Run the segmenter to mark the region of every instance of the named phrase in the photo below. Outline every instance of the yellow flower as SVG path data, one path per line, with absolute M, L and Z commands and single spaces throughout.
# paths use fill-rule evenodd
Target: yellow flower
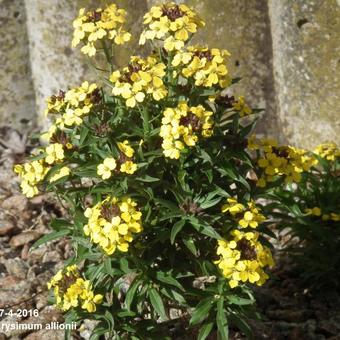
M 126 173 L 129 174 L 133 174 L 137 169 L 137 165 L 131 161 L 125 161 L 120 167 L 120 172 Z
M 116 167 L 117 165 L 115 159 L 111 157 L 109 157 L 105 159 L 102 164 L 99 164 L 97 168 L 97 174 L 100 176 L 105 180 L 110 178 L 112 174 L 112 172 Z
M 228 212 L 233 216 L 240 213 L 244 211 L 245 209 L 244 205 L 238 203 L 236 198 L 228 198 L 227 201 L 229 203 L 224 204 L 222 207 L 222 212 Z
M 240 117 L 243 117 L 249 115 L 253 113 L 251 108 L 246 104 L 243 96 L 240 96 L 237 101 L 234 102 L 233 105 L 234 110 L 239 111 Z
M 46 152 L 47 156 L 46 156 L 45 160 L 47 164 L 52 164 L 58 161 L 63 160 L 65 156 L 64 154 L 63 145 L 59 143 L 55 143 L 46 147 Z
M 119 150 L 125 155 L 130 158 L 133 157 L 134 153 L 134 149 L 130 146 L 128 141 L 126 139 L 125 141 L 117 143 Z
M 307 215 L 321 216 L 322 214 L 321 209 L 319 207 L 315 207 L 311 209 L 305 209 L 306 216 Z
M 69 176 L 70 172 L 70 171 L 69 167 L 65 166 L 64 166 L 55 173 L 49 180 L 50 183 L 54 182 L 64 177 Z

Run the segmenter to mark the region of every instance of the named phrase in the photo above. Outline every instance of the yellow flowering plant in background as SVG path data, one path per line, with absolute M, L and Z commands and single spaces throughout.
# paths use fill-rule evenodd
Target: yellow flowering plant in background
M 269 219 L 266 223 L 273 224 L 280 231 L 284 231 L 288 240 L 282 250 L 289 255 L 293 261 L 292 269 L 299 276 L 304 287 L 314 291 L 326 289 L 333 290 L 339 290 L 340 276 L 339 272 L 340 260 L 339 250 L 340 244 L 340 159 L 340 148 L 335 144 L 331 142 L 318 145 L 312 152 L 304 153 L 302 167 L 297 166 L 298 182 L 289 184 L 272 186 L 261 195 L 269 201 L 265 206 L 264 210 Z M 300 171 L 306 163 L 308 171 Z M 313 166 L 309 167 L 312 162 Z
M 92 10 L 81 9 L 74 23 L 73 46 L 81 45 L 81 51 L 96 62 L 98 57 L 106 57 L 109 71 L 103 71 L 104 84 L 84 82 L 75 88 L 60 92 L 47 99 L 46 114 L 52 125 L 42 136 L 43 145 L 35 150 L 28 162 L 15 166 L 23 192 L 29 198 L 44 192 L 53 192 L 69 213 L 64 218 L 55 220 L 50 226 L 55 230 L 36 242 L 35 247 L 60 237 L 67 237 L 73 245 L 74 255 L 49 283 L 56 305 L 65 312 L 66 321 L 82 322 L 85 318 L 99 320 L 91 338 L 96 339 L 105 334 L 110 339 L 189 338 L 193 333 L 202 340 L 215 333 L 221 339 L 227 339 L 229 327 L 238 327 L 246 334 L 251 334 L 245 319 L 255 316 L 251 285 L 264 285 L 268 277 L 268 270 L 274 263 L 265 234 L 266 215 L 257 198 L 263 183 L 271 182 L 275 176 L 283 176 L 289 182 L 298 178 L 301 171 L 310 167 L 311 163 L 305 152 L 288 147 L 282 149 L 271 143 L 248 139 L 261 109 L 252 109 L 244 97 L 233 93 L 233 85 L 239 80 L 230 76 L 228 68 L 229 51 L 189 44 L 193 34 L 206 25 L 195 10 L 183 4 L 166 3 L 153 7 L 144 17 L 144 27 L 139 44 L 151 44 L 153 52 L 149 55 L 131 57 L 127 65 L 118 70 L 112 63 L 111 52 L 115 46 L 128 42 L 131 36 L 124 26 L 127 13 L 113 4 Z M 248 146 L 262 157 L 253 163 Z M 259 181 L 254 181 L 251 176 L 259 165 Z

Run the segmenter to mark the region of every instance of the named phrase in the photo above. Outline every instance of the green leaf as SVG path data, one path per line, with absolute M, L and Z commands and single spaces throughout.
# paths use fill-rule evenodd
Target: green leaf
M 173 277 L 169 274 L 162 272 L 160 272 L 160 271 L 156 273 L 156 276 L 157 280 L 158 280 L 169 285 L 170 285 L 174 286 L 183 291 L 185 290 L 181 284 Z
M 168 319 L 166 314 L 165 311 L 164 305 L 161 297 L 155 288 L 151 288 L 148 293 L 150 300 L 151 303 L 153 307 L 157 313 L 161 318 L 161 319 L 166 320 Z
M 206 222 L 198 220 L 199 219 L 192 217 L 194 218 L 190 218 L 189 220 L 191 224 L 198 232 L 202 234 L 218 240 L 222 239 L 222 237 L 216 232 L 214 228 L 207 224 Z
M 229 336 L 229 334 L 228 321 L 226 316 L 226 312 L 224 309 L 224 299 L 222 298 L 223 299 L 219 299 L 217 303 L 217 310 L 216 321 L 218 329 L 218 332 L 222 340 L 228 340 Z
M 197 340 L 205 340 L 208 336 L 213 328 L 214 324 L 213 322 L 209 322 L 209 323 L 204 324 L 200 329 Z
M 175 239 L 177 234 L 181 231 L 184 226 L 186 222 L 186 220 L 182 219 L 175 223 L 173 227 L 172 228 L 170 238 L 171 244 L 174 244 Z
M 31 248 L 33 250 L 46 243 L 56 239 L 60 238 L 69 234 L 71 230 L 67 229 L 63 229 L 63 230 L 58 231 L 47 234 L 42 237 L 33 244 Z
M 68 228 L 73 227 L 73 225 L 68 221 L 63 219 L 55 219 L 51 221 L 50 226 L 53 229 L 57 231 Z
M 242 305 L 251 305 L 255 303 L 255 300 L 253 299 L 248 299 L 239 297 L 235 295 L 230 295 L 226 297 L 228 298 L 227 299 L 231 304 Z
M 185 305 L 186 303 L 185 298 L 180 294 L 174 290 L 172 289 L 166 288 L 168 287 L 164 287 L 161 289 L 161 293 L 170 299 L 175 301 L 179 303 L 181 305 Z
M 191 237 L 189 238 L 184 238 L 182 239 L 184 244 L 185 244 L 185 245 L 193 255 L 197 256 L 198 252 L 194 242 L 192 238 Z
M 161 180 L 158 178 L 147 175 L 143 176 L 145 177 L 137 177 L 136 180 L 143 182 L 156 182 Z
M 84 142 L 89 132 L 89 129 L 83 126 L 80 133 L 80 138 L 79 143 L 81 146 Z
M 126 295 L 125 301 L 125 305 L 126 309 L 130 311 L 131 305 L 133 301 L 135 295 L 138 288 L 142 282 L 142 280 L 138 278 L 135 278 L 133 282 L 130 286 Z
M 207 200 L 200 205 L 200 208 L 205 209 L 207 209 L 214 206 L 219 203 L 222 199 L 222 197 L 218 197 L 216 198 L 211 200 Z
M 211 297 L 209 297 L 198 303 L 191 315 L 190 324 L 191 326 L 194 325 L 198 324 L 207 318 L 211 309 L 213 305 L 213 301 Z

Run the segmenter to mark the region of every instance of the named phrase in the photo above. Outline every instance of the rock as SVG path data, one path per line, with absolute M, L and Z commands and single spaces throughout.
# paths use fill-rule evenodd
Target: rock
M 0 223 L 0 236 L 3 236 L 12 235 L 18 232 L 19 230 L 14 223 L 8 220 L 1 220 Z
M 36 308 L 39 310 L 43 309 L 44 307 L 48 305 L 48 293 L 46 292 L 44 293 L 38 294 L 35 299 Z
M 37 332 L 32 333 L 25 337 L 24 339 L 27 340 L 64 340 L 64 330 L 48 330 L 44 329 Z
M 310 1 L 298 0 L 294 1 L 286 0 L 269 0 L 269 8 L 273 45 L 273 64 L 278 105 L 278 117 L 281 122 L 280 126 L 288 140 L 288 143 L 302 147 L 314 147 L 315 143 L 319 143 L 326 140 L 332 140 L 336 143 L 340 143 L 339 124 L 340 109 L 339 104 L 340 81 L 339 42 L 340 20 L 340 10 L 339 1 Z
M 34 90 L 29 63 L 30 63 L 26 20 L 25 5 L 23 0 L 2 0 L 0 8 L 1 36 L 1 60 L 0 77 L 1 81 L 0 86 L 0 123 L 10 124 L 12 126 L 22 127 L 21 120 L 23 119 L 27 120 L 34 119 L 36 113 L 35 106 L 35 99 Z
M 3 209 L 8 210 L 14 209 L 20 212 L 24 211 L 25 210 L 28 203 L 28 201 L 26 197 L 20 194 L 16 195 L 14 195 L 4 200 L 4 201 L 1 206 L 2 206 Z
M 330 336 L 337 335 L 339 335 L 340 333 L 340 316 L 338 315 L 339 316 L 330 317 L 330 318 L 319 321 L 318 325 L 318 329 L 322 331 L 322 333 L 325 333 Z
M 24 245 L 21 251 L 21 258 L 26 261 L 29 257 L 28 254 L 29 256 L 30 245 L 28 244 L 24 244 Z
M 13 276 L 23 279 L 27 278 L 26 277 L 27 272 L 28 268 L 27 264 L 22 260 L 20 258 L 17 258 L 13 259 L 9 259 L 5 260 L 4 264 L 8 273 Z
M 93 320 L 89 320 L 85 319 L 80 326 L 78 330 L 80 335 L 83 339 L 89 339 L 91 334 L 98 323 L 98 321 Z
M 27 255 L 28 261 L 31 264 L 39 262 L 40 264 L 44 255 L 47 251 L 47 246 L 45 245 L 43 245 L 38 248 L 34 249 L 31 251 L 29 251 Z
M 42 260 L 42 263 L 51 262 L 58 262 L 62 260 L 62 259 L 59 252 L 54 250 L 50 251 L 44 253 Z
M 313 316 L 313 311 L 309 310 L 274 310 L 270 311 L 267 311 L 266 314 L 270 319 L 285 321 L 294 322 L 303 322 Z
M 24 302 L 32 298 L 33 286 L 32 282 L 25 280 L 20 280 L 19 278 L 12 276 L 8 276 L 4 278 L 0 278 L 0 308 L 4 308 L 7 306 L 16 305 Z
M 29 243 L 36 240 L 37 239 L 41 236 L 41 233 L 34 231 L 28 231 L 21 233 L 12 237 L 10 241 L 10 245 L 13 247 L 19 247 L 21 246 Z

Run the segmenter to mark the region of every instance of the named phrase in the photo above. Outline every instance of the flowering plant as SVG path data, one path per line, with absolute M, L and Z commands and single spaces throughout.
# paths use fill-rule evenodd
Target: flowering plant
M 227 66 L 229 54 L 226 50 L 188 45 L 192 35 L 205 24 L 195 11 L 183 5 L 170 3 L 153 7 L 144 17 L 145 28 L 140 39 L 141 45 L 150 42 L 154 52 L 146 57 L 132 56 L 127 66 L 119 70 L 113 70 L 111 52 L 113 45 L 127 42 L 131 36 L 124 30 L 125 12 L 114 5 L 88 12 L 82 9 L 74 23 L 73 45 L 84 44 L 82 52 L 90 56 L 105 55 L 108 63 L 107 71 L 103 70 L 105 86 L 84 82 L 80 87 L 60 92 L 48 99 L 46 113 L 52 121 L 51 127 L 42 137 L 49 144 L 37 150 L 30 161 L 14 168 L 22 179 L 21 186 L 25 195 L 32 198 L 41 190 L 55 193 L 70 214 L 64 219 L 55 220 L 51 225 L 55 230 L 38 241 L 35 246 L 64 236 L 71 240 L 75 254 L 68 262 L 66 269 L 56 274 L 48 286 L 54 289 L 55 303 L 66 312 L 66 320 L 79 321 L 92 317 L 99 321 L 93 333 L 93 339 L 105 333 L 111 338 L 144 339 L 157 336 L 167 339 L 179 334 L 183 338 L 193 334 L 203 340 L 212 332 L 227 340 L 230 324 L 249 334 L 249 329 L 244 320 L 249 313 L 253 316 L 254 299 L 247 283 L 262 285 L 268 277 L 266 267 L 274 265 L 271 253 L 263 238 L 261 225 L 266 218 L 255 200 L 256 185 L 249 175 L 254 167 L 246 148 L 248 135 L 255 125 L 257 109 L 251 109 L 242 96 L 237 99 L 224 93 L 238 80 L 230 77 Z
M 340 264 L 339 248 L 340 242 L 340 232 L 338 228 L 340 219 L 340 203 L 339 199 L 340 183 L 339 177 L 340 163 L 340 149 L 333 143 L 325 143 L 316 147 L 313 153 L 306 153 L 307 159 L 314 159 L 312 168 L 300 175 L 298 185 L 276 186 L 266 192 L 264 196 L 269 200 L 270 204 L 266 204 L 265 211 L 270 219 L 270 223 L 274 223 L 279 231 L 284 231 L 287 241 L 283 249 L 293 260 L 294 267 L 305 286 L 314 289 L 338 289 L 340 278 L 338 268 Z

